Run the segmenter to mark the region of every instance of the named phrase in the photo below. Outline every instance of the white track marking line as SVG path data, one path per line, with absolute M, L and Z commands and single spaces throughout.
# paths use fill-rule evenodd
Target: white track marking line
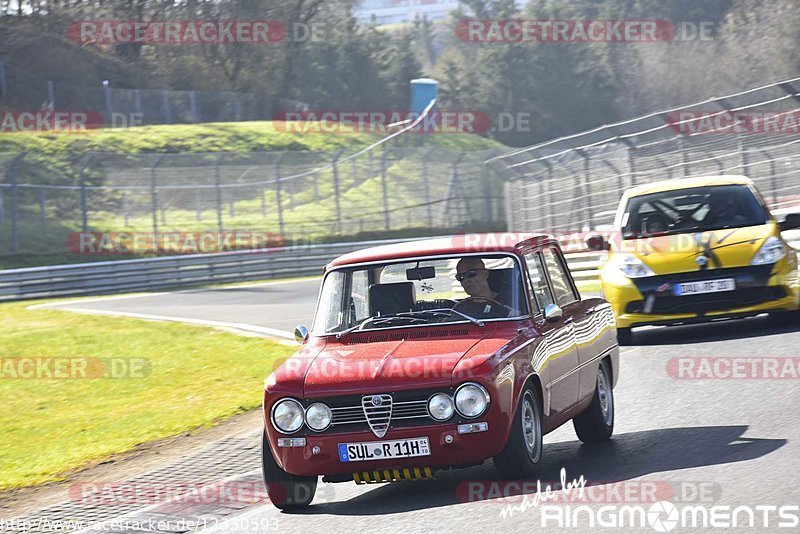
M 291 332 L 248 324 L 180 317 L 131 312 L 114 311 L 86 308 L 58 308 L 63 311 L 93 315 L 116 316 L 149 320 L 175 322 L 214 327 L 227 328 L 266 335 L 272 336 L 294 341 L 294 334 Z
M 51 302 L 33 305 L 26 307 L 27 310 L 32 310 L 57 307 L 66 306 L 77 304 L 90 303 L 104 301 L 108 301 L 128 299 L 139 298 L 169 294 L 171 292 L 156 292 L 151 293 L 128 295 L 118 295 L 92 298 L 78 299 L 67 301 Z
M 298 283 L 319 280 L 319 277 L 310 277 L 308 278 L 289 280 L 274 280 L 265 282 L 245 283 L 239 285 L 220 287 L 214 287 L 186 289 L 173 291 L 151 292 L 126 295 L 114 295 L 91 298 L 78 299 L 67 301 L 51 302 L 33 305 L 26 307 L 26 309 L 31 310 L 47 308 L 55 308 L 77 304 L 138 298 L 142 298 L 172 294 L 179 294 L 192 292 L 196 292 L 200 290 L 211 291 L 224 291 L 245 288 Z

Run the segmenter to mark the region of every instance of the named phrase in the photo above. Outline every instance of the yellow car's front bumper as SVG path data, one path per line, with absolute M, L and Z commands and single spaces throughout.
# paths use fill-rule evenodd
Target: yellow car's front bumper
M 709 321 L 722 318 L 750 316 L 773 311 L 795 311 L 800 309 L 800 292 L 796 267 L 791 261 L 783 260 L 776 265 L 768 266 L 712 270 L 690 273 L 679 273 L 636 279 L 628 278 L 612 265 L 608 264 L 601 270 L 600 277 L 605 299 L 610 302 L 615 314 L 618 328 L 628 328 L 647 325 L 667 325 Z M 737 290 L 727 293 L 716 293 L 686 297 L 674 296 L 674 284 L 691 280 L 705 280 L 731 277 L 737 280 Z

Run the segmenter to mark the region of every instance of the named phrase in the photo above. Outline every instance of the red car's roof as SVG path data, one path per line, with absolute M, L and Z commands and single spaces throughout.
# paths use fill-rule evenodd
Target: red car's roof
M 390 260 L 421 256 L 476 253 L 477 252 L 514 252 L 519 244 L 525 241 L 536 238 L 551 238 L 545 234 L 523 233 L 487 233 L 485 234 L 467 234 L 390 244 L 367 248 L 340 256 L 328 264 L 327 269 L 352 264 Z

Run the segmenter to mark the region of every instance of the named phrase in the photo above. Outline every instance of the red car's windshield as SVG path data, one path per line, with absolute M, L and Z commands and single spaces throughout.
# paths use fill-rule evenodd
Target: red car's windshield
M 316 335 L 339 333 L 353 329 L 371 329 L 401 326 L 420 326 L 467 321 L 478 322 L 516 318 L 528 315 L 520 268 L 514 257 L 503 255 L 471 255 L 445 258 L 411 260 L 340 269 L 331 272 L 325 277 L 313 329 Z

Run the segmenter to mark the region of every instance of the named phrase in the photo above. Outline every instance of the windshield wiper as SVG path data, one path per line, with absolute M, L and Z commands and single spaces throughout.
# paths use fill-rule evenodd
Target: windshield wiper
M 367 323 L 372 322 L 377 326 L 385 326 L 397 320 L 406 321 L 421 321 L 424 319 L 419 319 L 398 313 L 399 314 L 395 314 L 384 316 L 371 316 L 360 321 L 356 324 L 340 332 L 336 333 L 336 338 L 340 339 L 350 333 L 361 328 Z
M 441 308 L 439 309 L 422 310 L 406 313 L 413 314 L 439 314 L 446 313 L 455 315 L 459 316 L 480 327 L 484 327 L 485 323 L 479 319 L 450 308 Z
M 340 332 L 336 333 L 336 340 L 340 339 L 346 335 L 358 329 L 369 321 L 375 318 L 375 316 L 370 316 L 350 327 Z

